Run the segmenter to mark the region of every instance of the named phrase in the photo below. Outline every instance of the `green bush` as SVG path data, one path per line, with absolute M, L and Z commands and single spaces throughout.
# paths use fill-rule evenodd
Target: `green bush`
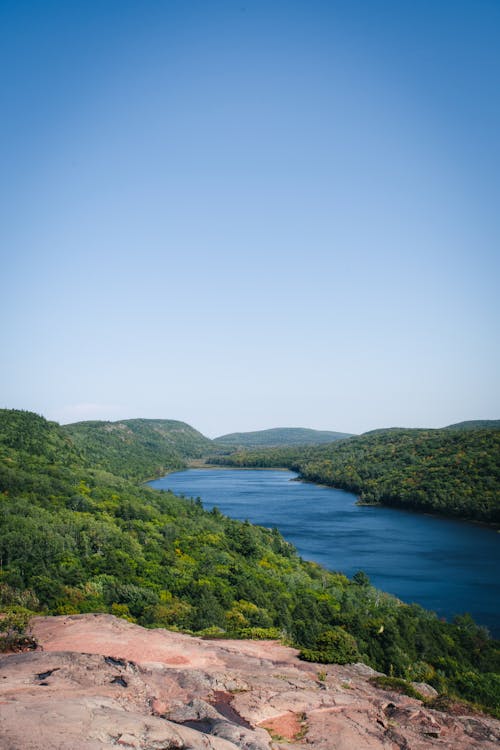
M 241 638 L 256 640 L 280 640 L 282 636 L 282 631 L 276 627 L 262 628 L 264 627 L 251 627 L 242 629 L 239 634 Z
M 318 637 L 314 648 L 306 648 L 301 650 L 299 657 L 306 661 L 321 663 L 332 663 L 343 664 L 352 663 L 358 661 L 360 657 L 356 641 L 352 635 L 344 630 L 340 627 L 335 627 L 332 629 L 326 630 Z
M 32 649 L 36 647 L 36 640 L 25 632 L 31 618 L 35 613 L 21 606 L 13 606 L 0 614 L 0 652 L 15 651 L 20 651 L 28 649 Z

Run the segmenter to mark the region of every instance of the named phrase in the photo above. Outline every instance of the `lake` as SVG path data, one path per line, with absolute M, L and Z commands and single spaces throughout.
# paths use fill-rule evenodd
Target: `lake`
M 358 570 L 366 571 L 375 586 L 397 596 L 405 602 L 415 602 L 449 620 L 457 613 L 469 612 L 479 624 L 487 626 L 493 635 L 500 637 L 500 534 L 493 529 L 474 524 L 396 509 L 355 505 L 355 495 L 344 491 L 294 480 L 297 475 L 290 471 L 226 469 L 192 469 L 170 474 L 149 484 L 156 489 L 171 489 L 174 493 L 202 499 L 204 507 L 209 510 L 215 505 L 228 516 L 269 527 L 277 527 L 284 537 L 294 544 L 304 559 L 315 561 L 327 568 L 351 576 Z

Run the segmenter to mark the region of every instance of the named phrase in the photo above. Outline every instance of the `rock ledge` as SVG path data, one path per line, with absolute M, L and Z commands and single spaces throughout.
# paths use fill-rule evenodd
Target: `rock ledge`
M 0 747 L 10 750 L 97 750 L 112 748 L 143 750 L 356 750 L 468 750 L 497 748 L 500 738 L 500 722 L 482 715 L 452 716 L 426 708 L 420 701 L 372 687 L 368 680 L 375 673 L 364 665 L 320 666 L 299 661 L 296 650 L 273 642 L 219 640 L 209 641 L 163 630 L 147 630 L 114 617 L 102 614 L 36 618 L 31 626 L 41 648 L 34 652 L 0 657 Z

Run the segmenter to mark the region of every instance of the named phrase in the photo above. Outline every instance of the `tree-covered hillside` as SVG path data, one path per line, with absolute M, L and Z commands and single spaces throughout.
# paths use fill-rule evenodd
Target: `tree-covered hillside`
M 347 433 L 328 431 L 323 431 L 305 428 L 273 428 L 271 429 L 249 432 L 232 433 L 215 438 L 213 442 L 219 445 L 241 447 L 247 448 L 254 447 L 274 447 L 281 446 L 314 445 L 328 443 L 351 436 Z
M 500 420 L 469 420 L 447 426 L 447 427 L 443 429 L 454 430 L 464 430 L 487 429 L 493 429 L 500 430 Z
M 415 430 L 392 429 L 376 431 L 324 446 L 295 449 L 287 448 L 246 451 L 211 458 L 210 462 L 236 466 L 274 466 L 287 467 L 299 472 L 304 479 L 348 490 L 360 496 L 361 502 L 399 506 L 490 522 L 500 522 L 500 431 L 492 429 L 456 430 Z
M 75 448 L 68 431 L 31 413 L 0 410 L 0 610 L 10 614 L 4 623 L 31 610 L 60 614 L 98 611 L 111 612 L 149 626 L 176 628 L 203 634 L 223 633 L 230 636 L 283 637 L 301 647 L 303 658 L 319 661 L 364 661 L 377 669 L 402 677 L 429 681 L 439 689 L 478 702 L 494 711 L 500 696 L 498 644 L 466 616 L 449 625 L 416 605 L 408 605 L 373 588 L 362 572 L 352 579 L 301 560 L 294 548 L 275 531 L 225 518 L 217 509 L 206 513 L 199 501 L 179 498 L 169 493 L 157 492 L 87 464 L 88 457 Z
M 62 426 L 63 432 L 70 437 L 76 448 L 88 464 L 127 478 L 143 479 L 149 477 L 159 476 L 170 470 L 182 468 L 185 464 L 187 458 L 195 458 L 209 453 L 212 447 L 211 441 L 186 423 L 170 420 L 131 419 L 116 422 L 96 421 L 87 421 Z

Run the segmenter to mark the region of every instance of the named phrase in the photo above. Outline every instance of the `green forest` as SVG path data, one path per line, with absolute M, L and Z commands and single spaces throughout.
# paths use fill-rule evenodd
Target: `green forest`
M 176 438 L 167 425 L 164 450 L 156 437 L 149 453 L 142 447 L 133 455 L 134 438 L 125 431 L 132 470 L 122 456 L 112 423 L 87 423 L 82 427 L 62 427 L 30 412 L 0 410 L 0 609 L 6 616 L 4 623 L 24 620 L 33 612 L 57 614 L 109 612 L 147 627 L 163 627 L 213 637 L 281 638 L 299 648 L 303 659 L 321 662 L 361 661 L 393 677 L 429 682 L 446 695 L 471 701 L 498 715 L 500 700 L 500 646 L 466 614 L 447 624 L 417 605 L 408 605 L 372 587 L 362 570 L 351 579 L 304 560 L 276 531 L 225 518 L 217 509 L 207 512 L 199 499 L 187 499 L 147 488 L 139 484 L 155 471 L 154 456 L 164 455 L 168 444 L 173 460 L 181 461 L 204 450 L 197 440 L 189 447 L 190 432 L 182 428 Z M 143 420 L 126 421 L 141 447 L 160 423 L 147 426 Z M 138 439 L 130 422 L 141 422 Z M 476 446 L 489 441 L 484 435 Z
M 197 458 L 207 454 L 212 450 L 212 441 L 185 423 L 173 420 L 133 419 L 116 422 L 88 421 L 66 425 L 61 428 L 71 441 L 87 465 L 105 470 L 129 479 L 141 479 L 159 476 L 184 466 L 187 458 Z
M 287 446 L 301 446 L 323 444 L 351 436 L 347 433 L 328 431 L 323 431 L 304 428 L 271 428 L 273 429 L 228 434 L 215 438 L 213 442 L 220 447 L 228 446 L 245 448 Z
M 321 446 L 293 448 L 272 448 L 221 453 L 209 459 L 212 464 L 252 467 L 286 467 L 298 472 L 303 479 L 347 490 L 357 494 L 361 503 L 390 505 L 492 523 L 500 523 L 500 429 L 458 426 L 444 429 L 395 429 L 379 430 Z

